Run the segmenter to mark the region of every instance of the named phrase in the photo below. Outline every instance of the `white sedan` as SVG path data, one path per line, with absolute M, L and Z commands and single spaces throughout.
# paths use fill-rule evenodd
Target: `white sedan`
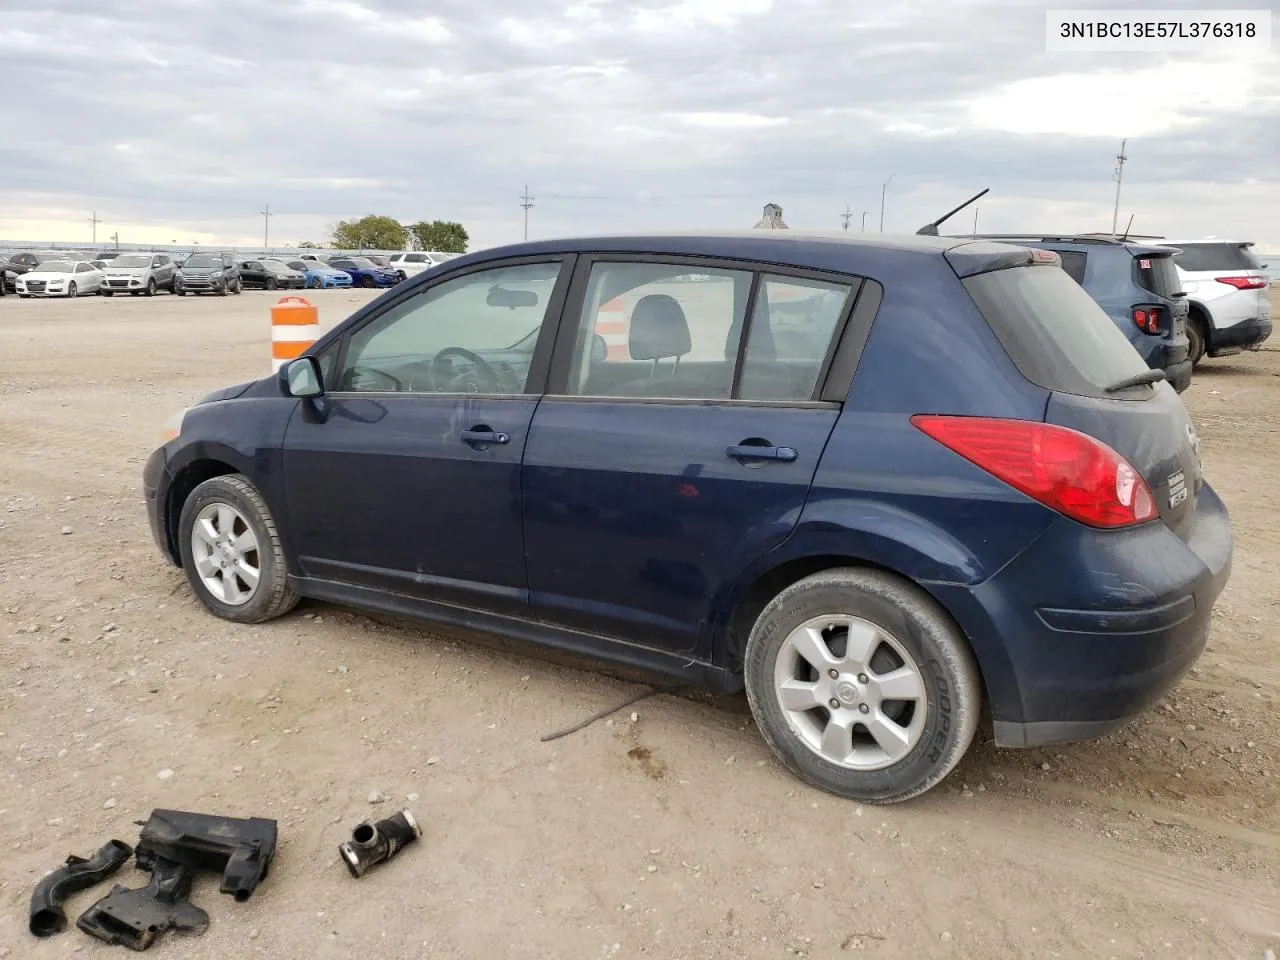
M 73 298 L 83 294 L 99 293 L 105 281 L 105 273 L 88 262 L 80 261 L 53 260 L 41 263 L 33 270 L 17 277 L 16 291 L 20 297 L 44 296 Z

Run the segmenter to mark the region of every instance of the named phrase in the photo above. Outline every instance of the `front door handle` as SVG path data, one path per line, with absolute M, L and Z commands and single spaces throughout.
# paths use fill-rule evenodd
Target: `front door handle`
M 726 455 L 732 459 L 748 461 L 772 461 L 793 462 L 798 458 L 798 453 L 794 448 L 782 446 L 773 446 L 746 444 L 727 446 Z
M 463 442 L 474 445 L 505 444 L 510 443 L 510 437 L 507 433 L 497 432 L 487 428 L 478 428 L 461 431 L 459 435 Z

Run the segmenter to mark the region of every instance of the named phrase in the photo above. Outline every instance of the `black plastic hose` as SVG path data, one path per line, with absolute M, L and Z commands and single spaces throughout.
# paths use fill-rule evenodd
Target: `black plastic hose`
M 117 871 L 133 854 L 132 847 L 118 840 L 111 840 L 89 859 L 69 855 L 63 866 L 43 878 L 36 887 L 31 899 L 29 927 L 31 933 L 40 938 L 52 936 L 65 928 L 68 922 L 62 905 L 71 894 L 97 884 Z
M 422 835 L 421 828 L 408 810 L 403 811 L 375 823 L 365 822 L 355 828 L 351 840 L 340 845 L 340 855 L 353 877 L 360 878 L 373 866 L 391 858 L 402 848 Z

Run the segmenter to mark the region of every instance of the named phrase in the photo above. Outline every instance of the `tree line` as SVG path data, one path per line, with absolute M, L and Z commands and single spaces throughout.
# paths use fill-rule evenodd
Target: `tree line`
M 331 227 L 330 247 L 343 250 L 362 249 L 395 250 L 407 249 L 411 238 L 415 249 L 465 254 L 470 237 L 461 223 L 443 220 L 421 221 L 406 225 L 391 217 L 371 214 L 357 220 L 340 220 Z

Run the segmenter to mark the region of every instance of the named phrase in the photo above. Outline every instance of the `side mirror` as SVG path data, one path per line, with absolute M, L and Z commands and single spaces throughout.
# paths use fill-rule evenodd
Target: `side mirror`
M 319 363 L 314 357 L 304 356 L 290 361 L 281 371 L 284 385 L 288 395 L 297 398 L 309 398 L 321 396 L 324 391 Z
M 590 356 L 592 364 L 604 362 L 607 358 L 607 344 L 602 335 L 597 334 L 593 335 Z

